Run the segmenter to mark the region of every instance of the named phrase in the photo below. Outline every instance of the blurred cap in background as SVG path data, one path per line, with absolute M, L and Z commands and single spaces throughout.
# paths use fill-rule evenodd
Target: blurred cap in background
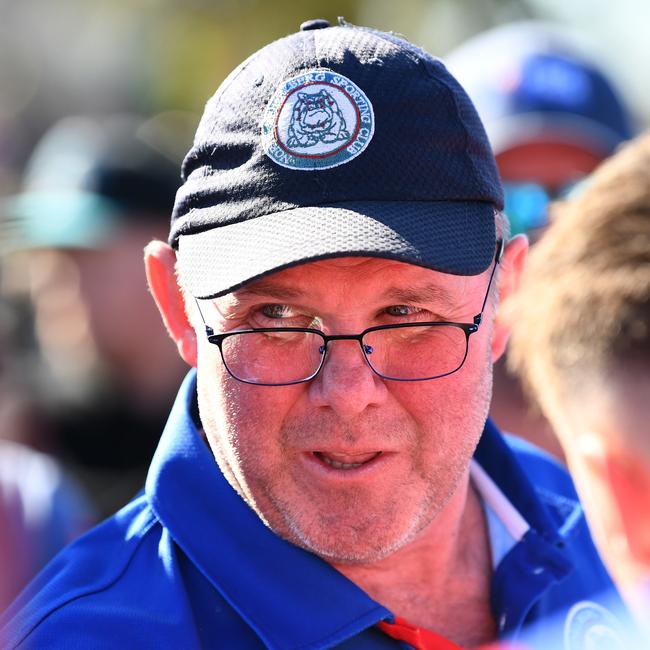
M 550 200 L 561 197 L 635 132 L 625 103 L 612 80 L 608 78 L 588 51 L 570 31 L 548 23 L 518 22 L 494 28 L 471 39 L 446 56 L 446 64 L 472 98 L 487 130 L 504 183 L 506 212 L 510 218 L 513 234 L 541 227 L 547 223 L 547 207 Z
M 42 138 L 28 161 L 24 176 L 22 192 L 5 200 L 0 208 L 4 222 L 4 251 L 44 247 L 63 248 L 93 248 L 102 246 L 135 220 L 160 222 L 160 214 L 169 214 L 180 179 L 179 165 L 165 139 L 167 134 L 155 120 L 146 120 L 133 114 L 120 114 L 103 117 L 81 116 L 67 117 L 56 123 Z

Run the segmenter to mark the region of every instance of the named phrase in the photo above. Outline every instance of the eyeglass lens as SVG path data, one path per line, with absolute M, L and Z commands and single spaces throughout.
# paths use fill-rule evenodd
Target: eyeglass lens
M 223 360 L 229 372 L 237 379 L 253 383 L 270 384 L 281 384 L 301 381 L 312 376 L 320 367 L 322 356 L 320 349 L 323 344 L 323 338 L 315 333 L 278 330 L 278 331 L 251 332 L 235 334 L 224 339 L 221 346 Z

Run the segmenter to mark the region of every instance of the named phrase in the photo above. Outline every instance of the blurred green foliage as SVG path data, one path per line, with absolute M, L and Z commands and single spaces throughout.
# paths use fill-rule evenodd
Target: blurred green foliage
M 266 0 L 249 0 L 242 2 L 221 2 L 159 3 L 155 11 L 149 10 L 142 17 L 142 31 L 138 65 L 147 89 L 149 108 L 171 107 L 200 112 L 206 100 L 230 71 L 249 55 L 267 43 L 298 29 L 300 23 L 309 18 L 321 17 L 336 22 L 338 16 L 344 16 L 350 23 L 358 20 L 359 0 L 335 0 L 325 3 L 321 0 Z M 325 4 L 328 11 L 322 11 Z

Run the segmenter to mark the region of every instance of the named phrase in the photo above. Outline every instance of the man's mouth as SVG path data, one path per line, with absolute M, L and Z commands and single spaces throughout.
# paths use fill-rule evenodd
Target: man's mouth
M 328 452 L 318 451 L 314 451 L 314 456 L 325 464 L 335 469 L 344 470 L 356 469 L 372 461 L 381 455 L 382 451 L 351 453 Z

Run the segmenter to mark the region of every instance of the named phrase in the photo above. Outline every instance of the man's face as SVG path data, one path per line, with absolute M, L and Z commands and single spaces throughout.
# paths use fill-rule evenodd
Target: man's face
M 445 378 L 419 382 L 386 381 L 373 373 L 366 363 L 357 340 L 331 341 L 321 373 L 309 383 L 277 387 L 247 385 L 230 378 L 222 364 L 217 347 L 209 343 L 199 327 L 198 388 L 202 423 L 215 457 L 230 482 L 274 531 L 294 543 L 334 562 L 366 562 L 379 559 L 402 547 L 435 518 L 467 474 L 468 465 L 486 420 L 491 390 L 490 333 L 492 321 L 489 304 L 483 326 L 471 338 L 466 362 L 459 371 Z M 440 320 L 468 322 L 480 311 L 491 269 L 480 276 L 466 277 L 446 275 L 409 264 L 370 258 L 347 258 L 309 263 L 277 273 L 232 294 L 201 304 L 206 321 L 217 332 L 256 327 L 318 327 L 328 334 L 354 334 L 374 325 Z

